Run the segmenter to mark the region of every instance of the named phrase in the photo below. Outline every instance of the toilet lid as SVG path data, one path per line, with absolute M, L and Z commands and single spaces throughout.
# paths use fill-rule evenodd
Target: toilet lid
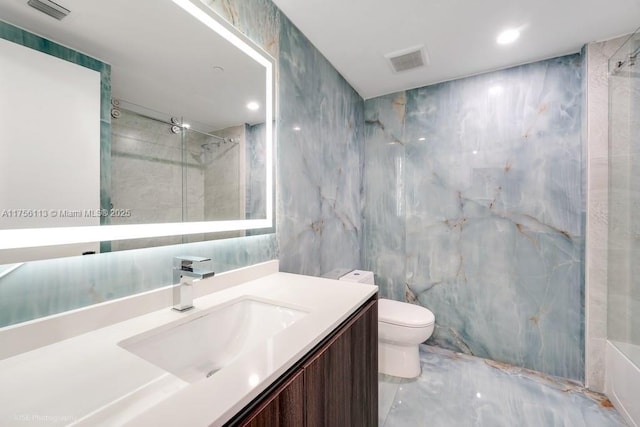
M 380 298 L 378 301 L 378 319 L 379 321 L 396 325 L 410 327 L 423 327 L 432 325 L 435 320 L 434 314 L 429 310 L 421 306 L 413 304 L 391 300 Z

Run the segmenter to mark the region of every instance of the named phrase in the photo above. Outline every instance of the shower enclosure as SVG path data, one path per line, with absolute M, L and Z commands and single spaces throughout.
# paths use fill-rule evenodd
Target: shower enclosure
M 245 124 L 208 133 L 193 129 L 180 118 L 174 118 L 136 106 L 120 101 L 112 111 L 111 186 L 110 198 L 112 210 L 123 215 L 110 217 L 110 224 L 153 223 L 169 223 L 191 221 L 234 220 L 245 218 L 245 153 L 246 139 Z M 111 242 L 111 250 L 118 250 L 207 240 L 211 238 L 234 237 L 240 232 L 229 232 L 222 236 L 196 235 L 117 241 Z
M 609 197 L 608 282 L 607 356 L 606 383 L 607 393 L 631 424 L 640 425 L 640 318 L 640 34 L 635 33 L 625 43 L 609 60 Z

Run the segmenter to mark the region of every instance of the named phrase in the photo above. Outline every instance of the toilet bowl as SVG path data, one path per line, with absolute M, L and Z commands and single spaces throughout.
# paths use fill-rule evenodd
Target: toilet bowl
M 420 375 L 421 371 L 419 356 L 419 345 L 430 337 L 434 329 L 435 317 L 431 311 L 423 307 L 417 305 L 380 298 L 378 302 L 378 327 L 379 373 L 405 378 L 414 378 Z
M 435 319 L 434 314 L 429 310 L 421 306 L 397 301 L 380 298 L 378 302 L 378 340 L 379 358 L 378 369 L 379 373 L 405 378 L 414 378 L 420 375 L 421 371 L 419 356 L 419 344 L 427 340 L 433 332 Z M 374 275 L 371 271 L 354 270 L 341 276 L 339 280 L 369 284 L 374 285 Z

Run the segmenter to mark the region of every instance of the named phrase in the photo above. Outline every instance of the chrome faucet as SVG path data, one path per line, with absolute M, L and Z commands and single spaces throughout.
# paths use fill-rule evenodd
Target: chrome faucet
M 173 309 L 181 312 L 193 308 L 193 297 L 192 284 L 198 280 L 214 276 L 214 271 L 208 270 L 198 270 L 193 267 L 194 263 L 198 264 L 203 262 L 210 261 L 210 258 L 189 256 L 180 256 L 174 258 L 173 275 Z

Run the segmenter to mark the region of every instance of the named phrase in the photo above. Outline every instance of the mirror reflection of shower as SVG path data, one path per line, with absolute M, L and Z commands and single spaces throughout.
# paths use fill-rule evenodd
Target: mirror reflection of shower
M 640 77 L 640 70 L 636 66 L 640 61 L 640 43 L 636 41 L 636 46 L 631 49 L 629 53 L 620 56 L 622 58 L 617 58 L 610 64 L 611 70 L 611 77 L 616 76 L 623 75 L 630 78 Z M 628 40 L 631 43 L 635 40 Z
M 612 369 L 623 374 L 618 378 L 625 378 L 640 367 L 640 278 L 638 260 L 640 256 L 640 218 L 637 213 L 640 205 L 640 164 L 639 160 L 640 146 L 640 32 L 636 32 L 628 38 L 618 50 L 609 59 L 609 76 L 608 81 L 609 103 L 609 119 L 608 123 L 609 137 L 608 156 L 609 160 L 608 175 L 608 258 L 607 271 L 608 275 L 607 288 L 607 339 L 634 367 L 616 357 L 612 359 Z M 614 385 L 618 374 L 606 374 Z
M 201 165 L 210 165 L 217 160 L 223 157 L 231 150 L 239 145 L 237 138 L 229 137 L 222 137 L 215 135 L 209 135 L 210 141 L 201 144 L 201 151 L 198 155 L 192 154 L 192 155 Z
M 198 123 L 191 123 L 183 118 L 162 113 L 124 101 L 112 101 L 111 122 L 111 201 L 114 209 L 130 209 L 134 215 L 130 218 L 111 218 L 111 224 L 130 223 L 168 223 L 172 222 L 233 220 L 246 219 L 247 179 L 252 177 L 250 167 L 246 165 L 248 140 L 252 135 L 251 126 L 244 123 L 215 130 L 211 130 Z M 139 241 L 118 241 L 112 243 L 112 250 L 133 249 L 138 247 Z M 181 235 L 152 242 L 142 242 L 146 246 L 183 243 Z M 188 242 L 206 240 L 212 236 L 199 234 L 184 237 Z M 237 237 L 238 232 L 230 232 L 215 238 Z

